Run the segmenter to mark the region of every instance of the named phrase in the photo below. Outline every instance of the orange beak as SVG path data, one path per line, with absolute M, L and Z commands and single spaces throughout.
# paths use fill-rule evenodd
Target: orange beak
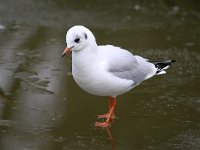
M 71 48 L 68 48 L 66 47 L 63 52 L 62 57 L 62 58 L 68 53 L 71 51 Z

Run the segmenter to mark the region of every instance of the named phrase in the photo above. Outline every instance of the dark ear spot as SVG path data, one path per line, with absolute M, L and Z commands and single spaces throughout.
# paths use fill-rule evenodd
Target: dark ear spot
M 88 37 L 86 33 L 84 33 L 84 36 L 86 40 Z
M 80 41 L 80 38 L 78 37 L 75 38 L 77 39 L 73 40 L 77 43 L 81 42 Z

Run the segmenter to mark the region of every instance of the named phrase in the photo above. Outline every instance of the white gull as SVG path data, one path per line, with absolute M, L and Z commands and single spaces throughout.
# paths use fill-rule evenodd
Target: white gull
M 166 69 L 170 66 L 173 60 L 162 61 L 150 61 L 140 56 L 134 55 L 128 51 L 124 49 L 110 45 L 106 45 L 98 46 L 95 38 L 93 34 L 90 30 L 83 26 L 77 25 L 69 29 L 66 35 L 66 40 L 67 46 L 64 51 L 62 56 L 71 51 L 72 51 L 72 74 L 75 81 L 83 90 L 91 94 L 101 96 L 109 96 L 109 110 L 107 114 L 101 115 L 97 115 L 98 118 L 104 118 L 107 120 L 104 122 L 96 122 L 94 126 L 103 127 L 107 127 L 114 118 L 115 118 L 114 111 L 116 104 L 116 97 L 130 90 L 141 83 L 141 82 L 154 76 L 155 75 L 164 74 Z

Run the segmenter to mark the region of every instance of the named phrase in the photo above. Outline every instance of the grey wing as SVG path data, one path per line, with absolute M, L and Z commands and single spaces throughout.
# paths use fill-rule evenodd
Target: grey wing
M 145 59 L 139 56 L 135 56 L 130 53 L 129 52 L 124 50 L 125 51 L 121 51 L 121 54 L 109 59 L 109 72 L 116 76 L 123 79 L 131 80 L 135 83 L 133 84 L 136 85 L 148 78 L 152 77 L 156 73 L 156 69 L 154 65 L 151 63 L 150 63 Z

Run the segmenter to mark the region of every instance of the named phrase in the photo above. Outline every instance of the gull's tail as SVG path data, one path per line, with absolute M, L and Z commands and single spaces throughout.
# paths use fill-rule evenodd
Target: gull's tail
M 168 60 L 164 61 L 149 61 L 154 64 L 156 69 L 157 69 L 156 74 L 157 75 L 165 74 L 167 72 L 165 70 L 170 67 L 173 62 L 177 62 L 174 60 Z

